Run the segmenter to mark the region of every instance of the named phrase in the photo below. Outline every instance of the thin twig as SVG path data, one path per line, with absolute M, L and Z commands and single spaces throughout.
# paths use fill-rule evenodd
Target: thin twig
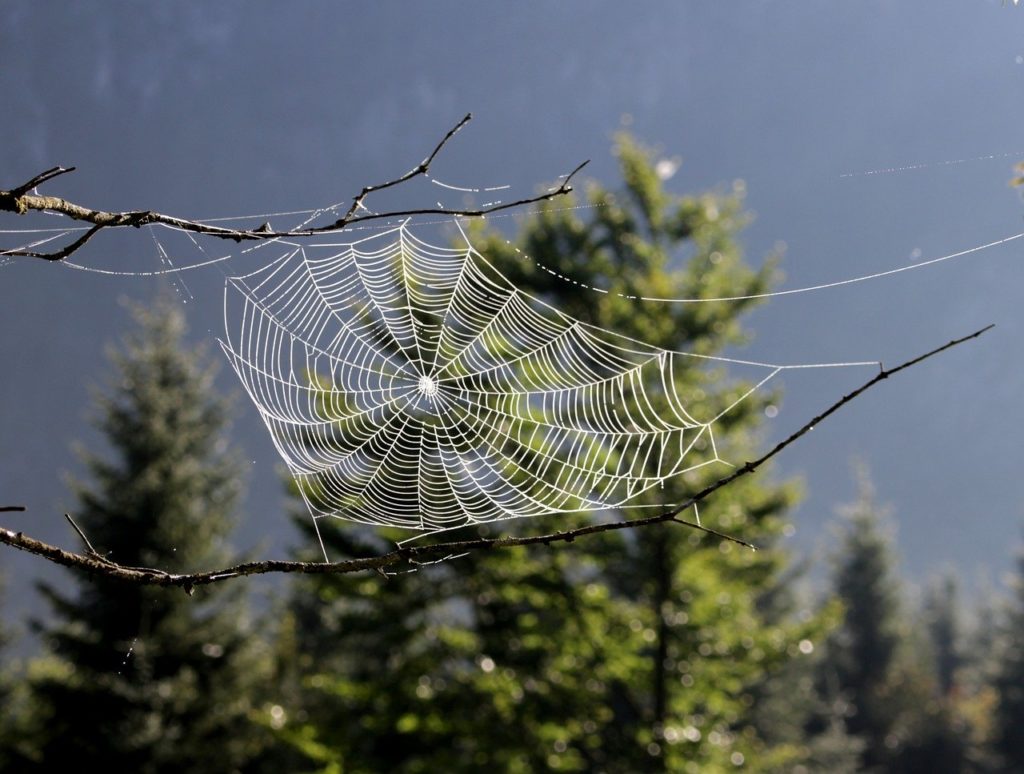
M 471 539 L 419 546 L 404 546 L 376 556 L 351 559 L 331 563 L 272 560 L 244 563 L 221 570 L 183 574 L 170 573 L 154 568 L 124 566 L 94 555 L 76 554 L 13 531 L 0 528 L 0 542 L 21 550 L 41 556 L 54 563 L 137 584 L 180 587 L 190 594 L 196 586 L 207 585 L 230 578 L 269 573 L 345 574 L 369 570 L 387 574 L 387 568 L 404 563 L 415 564 L 472 551 L 573 541 L 582 536 L 616 530 L 637 528 L 671 521 L 753 548 L 739 539 L 678 518 L 684 512 L 738 479 L 751 474 L 837 411 L 882 381 L 931 357 L 978 337 L 993 327 L 989 325 L 968 335 L 951 341 L 890 369 L 880 368 L 879 373 L 856 389 L 842 397 L 760 457 L 745 464 L 696 493 L 680 505 L 657 515 L 633 520 L 600 523 L 574 529 L 534 536 Z
M 92 238 L 92 237 L 105 226 L 100 225 L 95 225 L 76 240 L 60 250 L 48 253 L 29 250 L 25 249 L 5 251 L 0 251 L 0 256 L 17 256 L 38 258 L 49 261 L 62 261 L 76 251 Z
M 667 520 L 711 535 L 727 541 L 732 542 L 755 551 L 757 550 L 757 546 L 734 536 L 719 531 L 705 527 L 699 523 L 688 521 L 677 517 L 673 517 Z
M 85 534 L 78 526 L 69 513 L 65 513 L 65 518 L 77 533 L 87 548 L 89 554 L 104 561 L 106 561 L 104 557 L 97 552 Z
M 428 156 L 415 167 L 404 175 L 382 184 L 365 186 L 359 194 L 353 199 L 353 203 L 344 217 L 335 222 L 335 226 L 343 227 L 348 224 L 363 205 L 363 201 L 368 194 L 398 185 L 420 175 L 426 174 L 432 162 L 449 140 L 472 119 L 472 113 L 467 113 L 442 139 Z
M 0 506 L 0 512 L 24 512 L 28 509 L 24 506 Z
M 11 191 L 10 193 L 17 197 L 29 192 L 38 186 L 58 176 L 75 171 L 75 167 L 66 168 L 58 166 L 47 170 L 37 175 Z
M 369 194 L 399 185 L 426 173 L 435 159 L 448 142 L 471 120 L 471 114 L 466 114 L 441 140 L 426 158 L 405 174 L 383 183 L 364 187 L 354 198 L 351 206 L 344 216 L 327 225 L 277 231 L 265 224 L 255 229 L 236 229 L 172 216 L 149 210 L 114 212 L 85 207 L 62 198 L 29 193 L 39 185 L 76 168 L 53 167 L 10 190 L 0 190 L 0 210 L 21 214 L 33 211 L 43 211 L 60 214 L 74 220 L 94 224 L 84 235 L 62 249 L 49 253 L 23 249 L 0 250 L 0 256 L 28 257 L 51 261 L 61 261 L 79 249 L 99 231 L 108 228 L 139 227 L 158 224 L 185 231 L 238 242 L 304 237 L 337 232 L 363 221 L 409 217 L 420 215 L 446 215 L 466 217 L 482 217 L 495 212 L 537 203 L 565 195 L 572 191 L 571 179 L 589 162 L 580 163 L 557 187 L 544 193 L 510 202 L 494 204 L 477 208 L 419 208 L 381 212 L 362 212 L 364 201 Z

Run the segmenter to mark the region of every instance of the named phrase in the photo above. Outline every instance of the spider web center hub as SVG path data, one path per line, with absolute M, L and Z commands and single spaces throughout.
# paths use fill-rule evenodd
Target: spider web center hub
M 418 381 L 418 389 L 421 394 L 429 398 L 436 396 L 438 389 L 437 381 L 434 377 L 427 375 L 422 375 Z

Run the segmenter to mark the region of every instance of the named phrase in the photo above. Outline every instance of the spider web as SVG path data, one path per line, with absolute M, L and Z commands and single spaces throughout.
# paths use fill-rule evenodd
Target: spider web
M 786 368 L 827 366 L 784 366 L 694 355 L 661 349 L 575 319 L 516 288 L 477 250 L 435 246 L 416 236 L 404 225 L 356 242 L 297 245 L 262 269 L 226 280 L 224 351 L 262 418 L 316 521 L 327 517 L 431 533 L 467 525 L 520 517 L 621 508 L 668 478 L 712 464 L 722 463 L 713 425 L 755 389 Z M 679 373 L 695 366 L 695 359 L 724 361 L 757 369 L 756 385 L 716 416 L 703 419 L 693 416 L 677 387 Z

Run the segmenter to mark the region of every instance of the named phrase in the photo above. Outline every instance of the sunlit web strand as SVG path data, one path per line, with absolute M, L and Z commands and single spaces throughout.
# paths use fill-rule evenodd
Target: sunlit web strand
M 35 250 L 47 244 L 68 236 L 71 232 L 67 230 L 63 230 L 46 237 L 34 240 L 19 246 L 7 249 L 11 250 Z M 4 255 L 0 251 L 0 267 L 6 266 L 13 262 L 15 257 Z M 37 231 L 17 232 L 6 232 L 9 233 L 50 233 L 47 231 Z
M 50 233 L 60 235 L 68 235 L 74 233 L 87 231 L 91 227 L 67 227 L 67 228 L 25 229 L 0 229 L 0 234 L 17 235 L 37 234 Z
M 454 185 L 440 180 L 425 172 L 425 177 L 438 186 L 450 190 L 469 193 L 488 193 L 510 189 L 512 185 L 501 185 L 486 187 L 470 187 Z
M 958 165 L 966 163 L 1015 157 L 1020 158 L 1024 156 L 1024 152 L 1013 152 L 987 155 L 957 159 L 953 159 L 933 162 L 927 162 L 901 166 L 895 166 L 864 171 L 843 173 L 838 176 L 841 178 L 847 178 L 873 176 L 899 173 L 937 167 Z
M 619 293 L 585 284 L 531 258 L 508 242 L 518 254 L 534 262 L 540 269 L 561 280 L 589 290 L 605 294 L 613 294 L 624 298 L 644 301 L 680 304 L 689 304 L 723 302 L 733 302 L 772 298 L 807 293 L 855 284 L 920 269 L 1009 243 L 1024 237 L 1024 231 L 1010 236 L 931 259 L 891 269 L 836 281 L 801 287 L 761 293 L 729 296 L 679 298 L 644 296 Z

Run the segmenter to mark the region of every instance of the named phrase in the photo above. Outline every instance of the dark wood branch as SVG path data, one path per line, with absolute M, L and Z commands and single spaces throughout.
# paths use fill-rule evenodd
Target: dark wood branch
M 343 574 L 370 570 L 384 573 L 398 565 L 416 565 L 473 551 L 573 541 L 580 537 L 609 531 L 638 528 L 666 522 L 673 522 L 752 548 L 751 544 L 720 532 L 679 518 L 682 513 L 704 501 L 715 492 L 754 472 L 825 420 L 868 390 L 892 376 L 947 350 L 980 336 L 995 326 L 989 325 L 968 335 L 951 341 L 889 369 L 881 367 L 878 374 L 838 400 L 761 456 L 738 467 L 730 474 L 713 482 L 678 506 L 653 516 L 630 520 L 598 523 L 574 529 L 533 536 L 472 539 L 417 546 L 404 546 L 380 555 L 334 562 L 306 562 L 273 560 L 249 562 L 214 571 L 178 574 L 152 568 L 124 566 L 103 558 L 98 553 L 76 554 L 8 529 L 0 528 L 0 542 L 39 556 L 60 565 L 138 584 L 179 587 L 190 593 L 196 587 L 243 576 L 272 573 Z M 16 506 L 0 510 L 25 510 Z M 79 529 L 80 535 L 90 549 L 87 540 Z
M 27 510 L 25 506 L 0 506 L 0 513 L 5 512 L 23 512 Z
M 351 206 L 344 216 L 327 225 L 282 231 L 273 230 L 267 223 L 255 229 L 236 229 L 172 216 L 149 210 L 113 212 L 89 208 L 59 197 L 41 195 L 32 192 L 39 185 L 76 168 L 54 167 L 9 190 L 0 190 L 0 210 L 20 214 L 36 211 L 55 213 L 76 221 L 93 224 L 84 235 L 60 250 L 48 253 L 24 249 L 0 250 L 0 256 L 21 256 L 53 261 L 63 260 L 80 248 L 100 230 L 109 228 L 138 227 L 158 224 L 198 234 L 239 242 L 304 237 L 337 232 L 364 221 L 410 217 L 418 215 L 446 215 L 468 217 L 482 217 L 491 213 L 541 202 L 565 195 L 572 191 L 571 179 L 589 162 L 580 163 L 557 187 L 542 194 L 510 202 L 475 208 L 419 208 L 381 212 L 364 211 L 364 200 L 372 193 L 396 186 L 427 173 L 432 163 L 445 146 L 472 118 L 468 113 L 442 139 L 426 158 L 405 174 L 383 183 L 364 187 L 354 198 Z
M 395 186 L 427 173 L 432 162 L 451 138 L 467 124 L 472 118 L 472 113 L 468 114 L 446 134 L 429 155 L 415 167 L 404 175 L 382 184 L 367 186 L 353 199 L 353 203 L 344 217 L 336 221 L 335 225 L 342 224 L 341 228 L 349 223 L 363 205 L 363 200 L 371 193 Z
M 49 261 L 59 261 L 63 260 L 79 249 L 88 241 L 100 230 L 105 227 L 101 225 L 95 225 L 89 229 L 80 237 L 60 250 L 48 253 L 29 250 L 18 250 L 0 251 L 0 256 L 17 256 L 38 258 Z
M 42 184 L 58 176 L 75 171 L 75 167 L 66 168 L 58 166 L 47 170 L 37 175 L 11 191 L 10 193 L 17 197 L 25 194 Z

